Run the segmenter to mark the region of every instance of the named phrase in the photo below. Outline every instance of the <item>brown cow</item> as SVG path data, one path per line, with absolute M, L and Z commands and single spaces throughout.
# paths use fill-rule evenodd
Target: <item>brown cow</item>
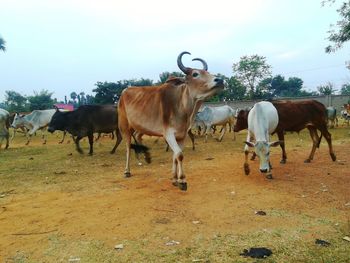
M 331 139 L 331 135 L 328 131 L 327 126 L 327 122 L 326 107 L 321 103 L 315 100 L 297 101 L 294 102 L 290 101 L 285 101 L 272 101 L 272 103 L 277 109 L 279 117 L 279 123 L 276 129 L 272 134 L 276 133 L 281 142 L 280 144 L 282 151 L 282 158 L 280 163 L 286 163 L 287 155 L 286 155 L 284 139 L 284 133 L 288 131 L 291 132 L 299 132 L 305 128 L 308 129 L 313 142 L 312 148 L 308 158 L 304 161 L 307 163 L 313 159 L 316 148 L 319 147 L 322 136 L 324 136 L 329 146 L 329 152 L 332 160 L 335 161 L 336 157 L 333 150 Z M 248 111 L 241 110 L 237 116 L 237 122 L 235 126 L 235 131 L 240 131 L 248 127 L 247 121 Z M 321 136 L 317 135 L 317 130 L 321 131 Z
M 187 190 L 187 184 L 182 165 L 183 157 L 182 149 L 185 138 L 195 115 L 201 105 L 203 100 L 213 95 L 224 87 L 224 83 L 222 79 L 210 74 L 207 72 L 208 66 L 204 60 L 198 58 L 192 59 L 199 61 L 203 64 L 203 70 L 189 68 L 184 66 L 181 61 L 184 54 L 191 54 L 188 52 L 181 52 L 177 59 L 177 64 L 181 71 L 185 73 L 185 78 L 173 78 L 169 79 L 163 84 L 159 86 L 143 87 L 129 87 L 123 91 L 119 101 L 118 113 L 119 119 L 119 127 L 126 142 L 126 166 L 124 174 L 127 177 L 131 176 L 130 171 L 130 149 L 132 148 L 136 151 L 146 151 L 145 146 L 131 144 L 131 137 L 134 131 L 143 134 L 154 136 L 163 136 L 173 152 L 173 165 L 172 169 L 173 177 L 173 185 L 177 186 L 182 190 Z

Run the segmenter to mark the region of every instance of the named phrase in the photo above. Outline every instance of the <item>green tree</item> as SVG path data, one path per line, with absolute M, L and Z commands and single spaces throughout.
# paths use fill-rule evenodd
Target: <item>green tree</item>
M 225 100 L 242 100 L 246 97 L 245 96 L 247 90 L 246 88 L 236 77 L 232 76 L 231 77 L 226 79 L 226 88 L 224 91 Z
M 5 44 L 6 44 L 5 40 L 1 37 L 0 38 L 0 51 L 1 49 L 4 53 L 6 51 L 6 47 Z
M 341 4 L 340 8 L 336 9 L 340 17 L 340 21 L 337 21 L 336 26 L 332 25 L 331 30 L 327 33 L 329 33 L 328 40 L 333 43 L 333 44 L 326 47 L 325 51 L 328 53 L 334 52 L 339 49 L 344 45 L 344 43 L 350 40 L 350 1 L 346 1 Z M 336 1 L 334 0 L 326 0 L 321 2 L 324 4 L 327 2 L 333 3 Z
M 70 97 L 73 101 L 73 103 L 76 103 L 77 95 L 77 93 L 73 91 L 72 93 L 71 91 Z
M 129 81 L 123 80 L 124 81 L 119 81 L 115 83 L 113 82 L 98 82 L 94 85 L 98 88 L 92 89 L 94 90 L 92 91 L 96 93 L 94 100 L 95 103 L 100 104 L 113 104 L 117 102 L 118 101 L 122 91 L 129 86 Z
M 27 102 L 27 97 L 23 96 L 19 93 L 11 90 L 12 91 L 5 91 L 5 104 L 8 111 L 13 112 L 24 112 L 29 111 L 29 108 Z
M 28 98 L 30 105 L 30 110 L 41 110 L 53 108 L 53 105 L 55 102 L 51 97 L 53 93 L 52 92 L 48 92 L 48 90 L 41 90 L 39 93 L 34 91 L 34 96 L 29 96 Z
M 269 77 L 271 74 L 271 66 L 267 64 L 265 57 L 256 55 L 246 56 L 241 57 L 239 62 L 233 64 L 233 71 L 234 75 L 244 86 L 248 87 L 248 92 L 247 96 L 249 99 L 253 99 L 257 97 L 256 89 L 259 82 L 265 78 Z
M 348 84 L 343 84 L 341 88 L 340 93 L 342 95 L 350 95 L 350 83 L 346 83 Z
M 124 81 L 128 83 L 128 86 L 152 86 L 153 84 L 153 80 L 141 78 L 142 79 L 134 79 Z
M 166 72 L 168 71 L 164 72 L 160 74 L 159 75 L 159 81 L 155 83 L 157 84 L 155 85 L 159 85 L 165 83 L 167 79 L 171 76 L 176 77 L 184 77 L 185 75 L 181 72 Z
M 330 95 L 335 94 L 333 93 L 337 90 L 334 89 L 334 85 L 332 83 L 328 82 L 327 84 L 318 86 L 317 88 L 318 92 L 322 95 Z

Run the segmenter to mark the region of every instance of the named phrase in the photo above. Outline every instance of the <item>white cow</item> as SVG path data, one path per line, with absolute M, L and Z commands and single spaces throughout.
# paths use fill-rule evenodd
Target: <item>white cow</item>
M 210 132 L 212 126 L 215 125 L 223 125 L 223 130 L 222 128 L 221 134 L 218 140 L 218 141 L 222 141 L 222 139 L 226 131 L 226 124 L 229 123 L 231 128 L 234 123 L 235 116 L 235 112 L 230 106 L 226 105 L 222 106 L 216 107 L 205 106 L 202 111 L 201 111 L 196 114 L 195 121 L 195 126 L 203 127 L 204 125 L 205 133 L 205 142 L 207 142 L 208 133 Z M 234 140 L 235 138 L 235 132 L 234 134 Z
M 245 174 L 248 175 L 250 171 L 248 161 L 248 155 L 249 151 L 248 147 L 254 147 L 256 155 L 260 158 L 260 171 L 263 173 L 268 173 L 266 177 L 269 179 L 272 179 L 271 170 L 271 166 L 269 158 L 270 147 L 274 147 L 280 144 L 280 141 L 270 142 L 270 136 L 277 126 L 279 121 L 278 114 L 276 109 L 271 102 L 263 101 L 262 102 L 256 103 L 250 111 L 248 115 L 248 131 L 246 144 L 244 149 L 245 155 L 245 161 L 244 166 Z M 255 142 L 252 141 L 254 135 Z
M 9 133 L 8 129 L 9 123 L 9 119 L 10 115 L 9 112 L 3 109 L 0 109 L 0 149 L 2 144 L 2 143 L 5 138 L 6 140 L 6 144 L 5 148 L 6 150 L 9 146 Z
M 11 126 L 14 128 L 19 128 L 17 127 L 24 126 L 27 130 L 28 128 L 28 132 L 26 133 L 27 139 L 26 145 L 28 145 L 30 141 L 31 136 L 39 129 L 43 129 L 47 127 L 50 122 L 52 117 L 54 114 L 56 110 L 54 109 L 49 109 L 47 110 L 34 110 L 34 111 L 27 115 L 20 115 L 16 113 L 13 122 Z M 42 134 L 43 144 L 46 144 L 46 140 L 44 130 Z

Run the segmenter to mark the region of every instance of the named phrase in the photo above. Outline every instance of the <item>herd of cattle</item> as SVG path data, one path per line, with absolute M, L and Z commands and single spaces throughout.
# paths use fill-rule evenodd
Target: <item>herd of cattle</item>
M 309 162 L 313 159 L 316 148 L 320 146 L 322 136 L 326 139 L 329 147 L 329 153 L 332 160 L 337 160 L 332 145 L 331 135 L 328 131 L 328 127 L 333 127 L 338 125 L 337 113 L 334 107 L 326 107 L 321 103 L 314 100 L 308 100 L 295 102 L 289 101 L 264 101 L 256 103 L 251 109 L 233 109 L 227 105 L 216 107 L 202 106 L 203 101 L 224 88 L 224 83 L 222 79 L 208 73 L 207 63 L 203 59 L 197 58 L 192 60 L 202 62 L 203 69 L 195 69 L 183 66 L 182 56 L 191 53 L 183 52 L 177 58 L 177 65 L 186 77 L 170 77 L 163 85 L 146 87 L 129 87 L 123 91 L 117 106 L 111 105 L 84 105 L 73 111 L 64 112 L 59 109 L 35 110 L 31 113 L 26 115 L 16 113 L 11 115 L 6 110 L 0 109 L 0 146 L 6 140 L 5 148 L 9 148 L 9 127 L 14 128 L 13 139 L 16 129 L 22 129 L 26 135 L 28 145 L 32 136 L 38 130 L 48 127 L 48 132 L 60 131 L 64 132 L 62 143 L 67 132 L 71 135 L 79 153 L 83 152 L 79 144 L 80 140 L 87 135 L 90 147 L 89 154 L 93 154 L 94 133 L 111 133 L 116 135 L 117 139 L 111 153 L 115 151 L 123 138 L 126 143 L 126 166 L 124 174 L 127 177 L 131 176 L 130 169 L 130 150 L 134 149 L 137 154 L 144 153 L 146 162 L 151 162 L 149 149 L 142 144 L 142 135 L 163 137 L 173 152 L 172 172 L 173 176 L 173 185 L 177 186 L 182 190 L 187 190 L 187 184 L 182 163 L 184 158 L 182 153 L 185 137 L 189 134 L 194 150 L 194 136 L 191 129 L 195 128 L 203 133 L 207 142 L 207 135 L 215 130 L 217 125 L 222 126 L 221 134 L 218 140 L 222 140 L 228 123 L 230 131 L 237 132 L 248 129 L 246 144 L 244 149 L 245 155 L 244 172 L 249 175 L 248 155 L 250 146 L 254 148 L 253 159 L 258 155 L 260 162 L 260 171 L 267 174 L 266 178 L 272 178 L 271 171 L 271 164 L 269 158 L 270 147 L 280 145 L 282 152 L 281 163 L 286 163 L 287 158 L 284 139 L 285 131 L 298 132 L 305 128 L 308 129 L 313 143 L 311 151 L 305 162 Z M 345 105 L 340 114 L 348 123 L 350 119 L 350 105 Z M 270 135 L 277 133 L 278 141 L 270 142 Z M 47 142 L 43 131 L 43 143 Z

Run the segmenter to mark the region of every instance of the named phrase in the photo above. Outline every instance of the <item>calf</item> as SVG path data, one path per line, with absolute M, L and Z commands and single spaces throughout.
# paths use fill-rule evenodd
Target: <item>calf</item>
M 118 118 L 115 105 L 82 105 L 77 110 L 69 112 L 62 112 L 57 109 L 49 124 L 48 131 L 52 133 L 56 130 L 67 131 L 73 136 L 77 136 L 74 140 L 76 146 L 76 150 L 80 153 L 84 153 L 81 148 L 79 142 L 83 137 L 88 136 L 90 148 L 89 153 L 91 156 L 93 153 L 93 143 L 94 139 L 93 134 L 97 132 L 109 133 L 115 131 L 117 135 L 117 140 L 115 145 L 111 152 L 114 153 L 122 139 L 118 127 Z
M 267 173 L 267 178 L 272 180 L 271 170 L 271 166 L 269 157 L 270 151 L 270 147 L 274 147 L 280 144 L 279 140 L 275 142 L 270 142 L 270 136 L 276 128 L 279 120 L 277 111 L 273 104 L 269 102 L 263 101 L 262 102 L 256 103 L 253 107 L 249 112 L 248 117 L 248 131 L 246 144 L 244 150 L 245 154 L 245 158 L 244 169 L 246 175 L 248 175 L 250 171 L 248 161 L 248 157 L 249 151 L 248 147 L 254 147 L 256 155 L 260 158 L 260 171 L 263 173 Z M 252 135 L 254 136 L 255 142 L 252 142 Z

